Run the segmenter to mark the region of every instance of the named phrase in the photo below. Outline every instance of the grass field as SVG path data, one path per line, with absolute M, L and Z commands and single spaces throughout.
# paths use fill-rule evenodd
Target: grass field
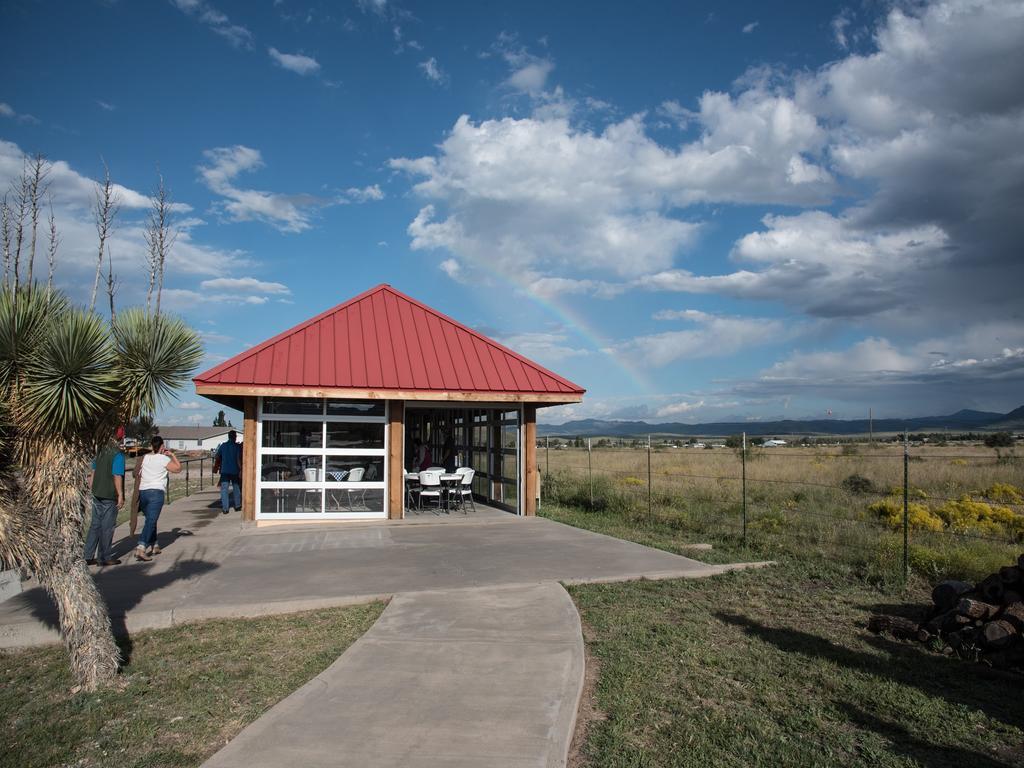
M 810 549 L 823 556 L 837 558 L 883 580 L 902 575 L 903 541 L 903 449 L 900 445 L 878 444 L 874 446 L 754 449 L 746 461 L 746 542 L 769 555 L 801 555 Z M 614 514 L 606 522 L 640 530 L 652 524 L 724 542 L 739 542 L 744 530 L 743 466 L 736 450 L 675 449 L 651 452 L 650 501 L 648 500 L 648 451 L 624 449 L 544 451 L 538 457 L 542 478 L 542 504 Z M 909 558 L 912 568 L 930 580 L 955 575 L 976 577 L 1014 558 L 1024 540 L 1024 459 L 979 446 L 913 447 L 909 463 L 910 539 Z
M 731 574 L 711 579 L 577 586 L 569 589 L 582 615 L 590 656 L 600 664 L 595 703 L 600 716 L 589 725 L 581 763 L 592 768 L 744 766 L 917 766 L 937 768 L 1024 766 L 1024 707 L 1020 707 L 1021 675 L 968 664 L 912 645 L 874 637 L 862 629 L 869 613 L 879 608 L 891 611 L 911 610 L 928 595 L 920 586 L 899 594 L 877 590 L 843 569 L 821 563 L 789 563 L 776 568 Z
M 122 768 L 197 766 L 271 706 L 323 670 L 372 625 L 384 607 L 382 603 L 267 618 L 208 622 L 135 634 L 124 651 L 128 659 L 117 687 L 94 693 L 73 692 L 64 650 L 53 646 L 16 652 L 0 652 L 0 766 L 7 768 L 118 766 Z

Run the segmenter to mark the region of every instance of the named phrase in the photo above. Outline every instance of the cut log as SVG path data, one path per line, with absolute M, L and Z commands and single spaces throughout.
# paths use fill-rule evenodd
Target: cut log
M 971 624 L 972 620 L 953 611 L 947 614 L 942 626 L 942 632 L 948 632 L 959 631 Z
M 1002 612 L 1000 618 L 1009 622 L 1015 626 L 1019 630 L 1024 630 L 1024 602 L 1015 602 L 1005 607 Z
M 970 592 L 973 588 L 971 584 L 965 582 L 953 580 L 946 580 L 935 586 L 932 592 L 932 598 L 933 602 L 936 606 L 944 611 L 953 608 L 963 594 Z
M 1023 553 L 1018 556 L 1017 563 L 1019 568 L 1023 571 L 1024 571 L 1024 553 Z
M 987 602 L 992 603 L 999 603 L 1002 598 L 1004 590 L 1003 584 L 998 575 L 994 574 L 984 579 L 978 586 L 978 590 Z
M 1004 648 L 1010 645 L 1019 635 L 1018 631 L 1009 621 L 1003 620 L 995 620 L 985 624 L 981 631 L 982 638 L 986 646 L 990 648 Z
M 999 569 L 999 576 L 1002 582 L 1007 585 L 1020 583 L 1022 579 L 1021 574 L 1021 570 L 1016 566 L 1005 566 Z
M 1021 602 L 1024 598 L 1018 590 L 1023 585 L 1016 585 L 1017 589 L 1005 589 L 1001 601 L 1003 605 L 1009 605 L 1014 603 Z
M 986 619 L 994 617 L 999 610 L 998 606 L 968 598 L 962 598 L 958 603 L 956 609 L 957 613 L 971 619 Z
M 906 640 L 917 640 L 918 623 L 902 617 L 883 615 L 874 615 L 869 618 L 868 630 L 876 634 L 887 632 L 897 639 Z
M 951 621 L 952 617 L 956 615 L 955 610 L 949 610 L 935 616 L 926 623 L 924 628 L 932 635 L 938 635 L 946 630 L 947 622 Z

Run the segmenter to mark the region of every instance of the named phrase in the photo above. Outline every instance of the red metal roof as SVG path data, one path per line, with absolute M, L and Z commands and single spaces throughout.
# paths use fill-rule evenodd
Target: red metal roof
M 193 378 L 196 385 L 266 386 L 302 389 L 339 389 L 561 395 L 577 400 L 586 390 L 384 283 L 274 337 Z

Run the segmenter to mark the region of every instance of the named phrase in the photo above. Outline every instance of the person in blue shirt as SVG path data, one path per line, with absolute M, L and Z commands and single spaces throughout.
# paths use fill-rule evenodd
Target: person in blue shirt
M 112 552 L 112 540 L 117 520 L 118 510 L 124 503 L 125 455 L 120 451 L 119 442 L 124 436 L 124 428 L 119 426 L 114 436 L 116 440 L 110 440 L 99 451 L 92 465 L 89 481 L 92 494 L 92 516 L 84 547 L 84 554 L 87 564 L 106 566 L 120 564 L 120 560 L 114 558 Z
M 237 443 L 237 433 L 232 429 L 228 434 L 228 441 L 220 445 L 217 450 L 214 471 L 220 471 L 220 480 L 222 513 L 227 515 L 230 506 L 237 511 L 241 511 L 241 488 L 240 479 L 242 460 L 242 446 Z

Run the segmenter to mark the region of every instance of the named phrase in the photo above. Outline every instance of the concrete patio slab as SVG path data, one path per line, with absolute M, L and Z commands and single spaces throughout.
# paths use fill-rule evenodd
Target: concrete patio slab
M 285 765 L 432 768 L 487 766 L 495 768 L 542 768 L 564 765 L 583 683 L 584 659 L 579 617 L 570 598 L 558 584 L 419 592 L 396 596 L 373 627 L 325 671 L 267 712 L 203 765 L 207 768 L 256 768 Z
M 559 581 L 573 583 L 710 576 L 738 566 L 711 566 L 688 558 L 538 518 L 519 518 L 509 515 L 410 525 L 384 523 L 261 529 L 241 523 L 236 514 L 221 516 L 217 494 L 206 492 L 170 504 L 161 517 L 161 544 L 166 551 L 149 563 L 126 563 L 95 571 L 96 582 L 109 607 L 116 632 L 125 633 L 210 618 L 266 615 L 357 603 L 401 593 Z M 0 604 L 0 648 L 58 642 L 55 608 L 43 591 L 35 586 Z M 118 529 L 118 552 L 128 553 L 133 544 L 124 525 Z

